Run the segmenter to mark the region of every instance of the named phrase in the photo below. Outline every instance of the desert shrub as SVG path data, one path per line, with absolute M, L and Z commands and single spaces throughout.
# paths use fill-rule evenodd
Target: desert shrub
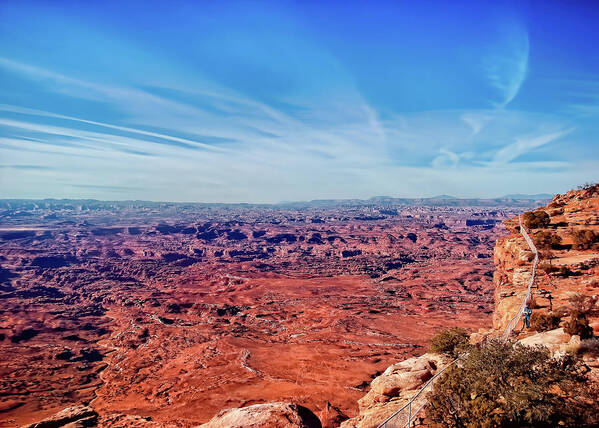
M 577 230 L 572 232 L 573 248 L 579 250 L 591 249 L 599 240 L 599 235 L 591 230 L 585 229 L 587 230 Z
M 565 322 L 564 328 L 564 332 L 571 335 L 578 335 L 581 339 L 585 339 L 589 338 L 593 336 L 593 329 L 589 326 L 589 322 L 587 316 L 583 313 L 575 309 L 574 309 L 569 312 L 569 320 Z
M 578 186 L 578 190 L 586 190 L 584 191 L 593 190 L 599 190 L 599 183 L 597 183 L 587 182 L 582 185 Z
M 471 346 L 469 343 L 469 334 L 464 328 L 453 327 L 448 329 L 443 330 L 433 337 L 431 340 L 430 352 L 441 354 L 445 354 L 454 358 L 456 358 L 462 353 L 467 351 Z
M 481 348 L 473 349 L 461 364 L 452 365 L 438 380 L 429 396 L 429 405 L 426 410 L 427 416 L 434 425 L 446 427 L 516 427 L 595 426 L 599 421 L 599 393 L 597 385 L 589 381 L 581 359 L 576 356 L 567 354 L 553 359 L 548 350 L 542 346 L 528 347 L 518 344 L 514 346 L 498 341 L 491 341 Z
M 541 263 L 538 268 L 547 274 L 553 273 L 559 270 L 560 269 L 556 266 L 549 263 Z
M 558 328 L 561 320 L 561 318 L 558 314 L 551 312 L 547 313 L 543 312 L 534 312 L 531 317 L 531 329 L 532 329 L 538 332 L 542 332 L 552 330 Z
M 573 276 L 576 274 L 571 269 L 566 266 L 562 266 L 558 268 L 557 273 L 558 276 L 566 278 L 567 277 Z
M 550 218 L 546 211 L 541 210 L 536 211 L 526 212 L 523 216 L 523 221 L 525 226 L 530 229 L 543 228 L 550 224 Z
M 541 307 L 534 296 L 531 296 L 528 301 L 527 306 L 531 309 L 536 309 Z
M 560 305 L 556 307 L 553 312 L 559 315 L 563 319 L 568 316 L 572 308 L 566 305 Z
M 561 243 L 561 237 L 558 235 L 549 231 L 538 231 L 534 236 L 534 241 L 536 246 L 541 249 L 549 249 L 554 248 L 552 249 L 558 248 Z
M 597 296 L 591 296 L 579 293 L 573 293 L 568 299 L 573 309 L 587 315 L 593 312 L 596 308 L 597 300 L 598 300 Z
M 577 350 L 579 354 L 591 356 L 595 357 L 599 357 L 599 337 L 587 338 L 589 339 L 582 340 Z
M 554 258 L 554 252 L 548 249 L 544 249 L 546 250 L 540 250 L 539 253 L 539 257 L 542 259 L 546 260 L 550 260 Z

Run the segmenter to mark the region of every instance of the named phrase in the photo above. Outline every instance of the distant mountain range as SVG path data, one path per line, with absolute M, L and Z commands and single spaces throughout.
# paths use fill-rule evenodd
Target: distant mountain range
M 427 199 L 461 199 L 454 196 L 448 195 L 440 195 L 432 197 L 428 198 L 424 198 Z
M 378 196 L 368 199 L 377 201 L 384 200 L 453 200 L 467 200 L 471 201 L 486 200 L 501 200 L 505 199 L 520 200 L 541 200 L 552 199 L 554 195 L 550 194 L 542 193 L 540 194 L 510 194 L 495 198 L 462 198 L 450 195 L 444 194 L 431 197 L 415 198 L 396 198 L 388 196 Z
M 524 194 L 511 194 L 501 197 L 501 199 L 527 200 L 553 199 L 554 195 L 550 194 L 542 193 L 540 194 L 530 194 L 532 195 Z
M 496 198 L 460 198 L 449 195 L 441 195 L 423 198 L 399 198 L 388 196 L 378 196 L 367 199 L 325 199 L 306 201 L 292 201 L 275 204 L 229 203 L 172 202 L 134 201 L 129 200 L 121 201 L 104 201 L 89 199 L 45 199 L 41 200 L 25 199 L 0 199 L 0 210 L 27 210 L 43 208 L 50 209 L 96 209 L 146 207 L 160 209 L 177 207 L 181 208 L 204 207 L 243 207 L 250 208 L 254 207 L 317 208 L 339 206 L 403 205 L 408 206 L 499 206 L 504 204 L 522 206 L 541 204 L 546 203 L 554 197 L 549 194 L 511 194 Z
M 459 198 L 454 196 L 448 195 L 440 195 L 428 198 L 422 198 L 425 199 L 435 199 L 439 200 L 454 199 L 484 200 L 485 199 L 502 199 L 525 200 L 539 200 L 552 199 L 554 195 L 543 193 L 539 194 L 510 194 L 502 196 L 498 198 Z

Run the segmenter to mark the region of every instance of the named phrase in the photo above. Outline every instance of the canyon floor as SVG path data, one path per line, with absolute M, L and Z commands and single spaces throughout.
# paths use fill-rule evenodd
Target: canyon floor
M 0 201 L 0 426 L 17 426 L 39 420 L 71 405 L 90 402 L 101 415 L 139 415 L 165 425 L 192 426 L 206 421 L 223 408 L 273 401 L 292 401 L 312 409 L 328 427 L 357 414 L 357 400 L 367 392 L 371 380 L 396 361 L 425 352 L 429 338 L 442 327 L 459 324 L 473 331 L 490 326 L 493 307 L 493 247 L 496 239 L 507 234 L 500 221 L 540 205 L 544 201 L 474 200 L 328 202 L 281 206 L 218 205 L 46 200 L 42 201 Z

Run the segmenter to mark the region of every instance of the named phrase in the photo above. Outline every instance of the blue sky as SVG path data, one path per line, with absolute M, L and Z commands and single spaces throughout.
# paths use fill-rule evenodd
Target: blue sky
M 156 2 L 148 1 L 90 2 L 6 0 L 0 3 L 0 198 L 79 198 L 227 202 L 271 202 L 328 198 L 366 198 L 378 195 L 414 197 L 448 194 L 463 197 L 493 197 L 511 193 L 556 193 L 599 178 L 599 6 L 591 2 L 330 1 L 182 1 Z

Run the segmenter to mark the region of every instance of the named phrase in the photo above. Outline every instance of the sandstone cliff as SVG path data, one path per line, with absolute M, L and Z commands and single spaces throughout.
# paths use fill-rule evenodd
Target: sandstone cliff
M 571 191 L 563 195 L 557 194 L 548 205 L 537 210 L 547 213 L 549 221 L 547 225 L 530 229 L 530 234 L 540 253 L 540 262 L 533 289 L 531 305 L 534 311 L 541 313 L 552 311 L 562 316 L 572 305 L 572 301 L 577 293 L 588 298 L 589 303 L 596 301 L 599 290 L 599 247 L 597 243 L 598 237 L 591 234 L 599 235 L 599 186 L 594 186 L 585 190 Z M 493 319 L 493 329 L 503 330 L 521 302 L 530 276 L 533 254 L 528 248 L 523 238 L 517 231 L 517 219 L 511 219 L 504 222 L 511 234 L 498 240 L 495 249 L 495 260 L 496 270 L 494 274 L 495 294 L 495 309 Z M 597 333 L 599 318 L 595 311 L 591 311 L 587 317 Z M 578 237 L 584 233 L 588 234 L 590 242 L 582 242 Z

